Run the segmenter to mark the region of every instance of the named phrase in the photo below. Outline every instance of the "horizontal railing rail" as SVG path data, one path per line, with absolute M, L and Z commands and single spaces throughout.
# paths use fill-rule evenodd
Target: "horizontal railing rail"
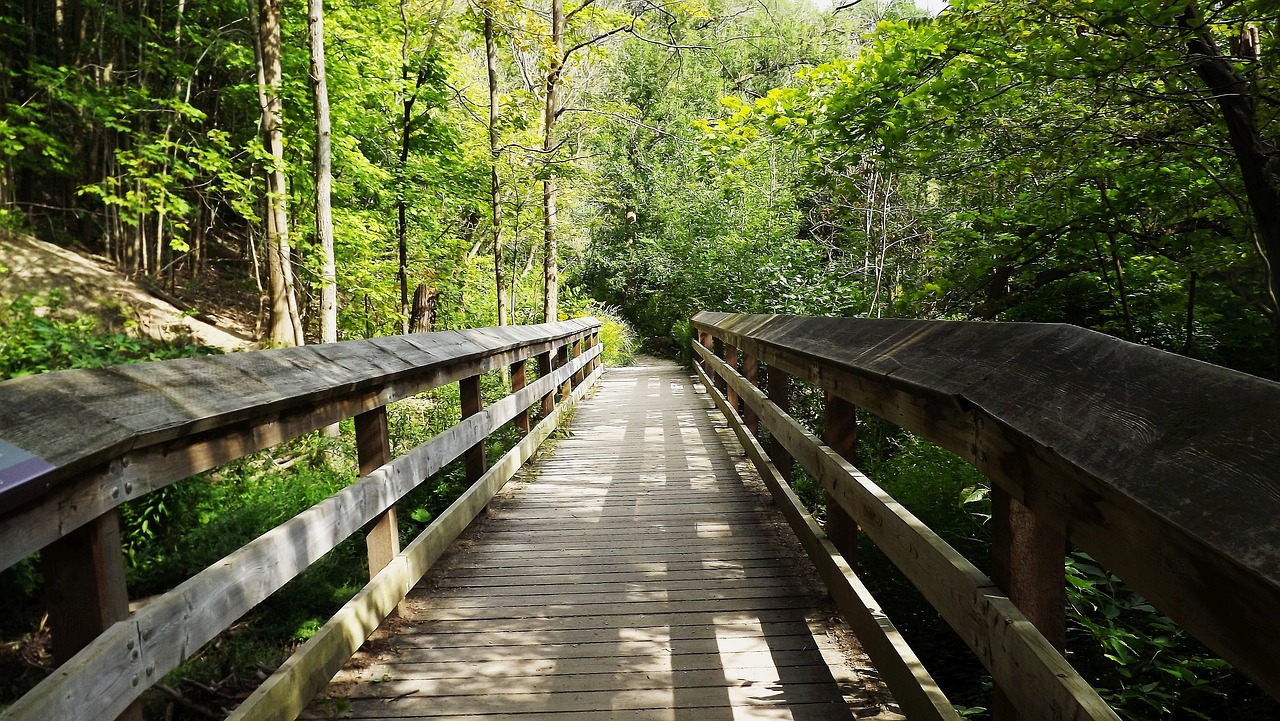
M 896 563 L 984 662 L 1000 690 L 996 706 L 1010 702 L 1022 718 L 1115 718 L 1058 652 L 1064 638 L 1064 553 L 1067 541 L 1086 551 L 1272 695 L 1280 697 L 1280 628 L 1274 622 L 1280 592 L 1280 384 L 1063 325 L 819 318 L 701 313 L 693 319 L 702 371 L 746 434 L 757 435 L 762 421 L 771 439 L 769 458 L 784 478 L 797 461 L 828 490 L 829 517 L 837 523 L 845 513 Z M 995 580 L 987 578 L 851 465 L 857 406 L 961 455 L 992 480 Z M 812 383 L 828 392 L 825 444 L 787 416 L 790 378 Z M 762 363 L 767 367 L 767 393 L 755 387 Z
M 4 568 L 40 550 L 51 586 L 50 621 L 60 668 L 0 715 L 0 719 L 78 719 L 139 718 L 140 695 L 248 611 L 354 533 L 366 528 L 371 582 L 239 708 L 236 718 L 293 718 L 371 633 L 455 538 L 556 427 L 565 405 L 581 396 L 601 375 L 599 323 L 591 318 L 558 323 L 425 334 L 41 375 L 0 383 L 0 546 Z M 192 475 L 352 416 L 355 420 L 360 480 L 261 536 L 135 612 L 128 613 L 117 505 Z M 398 458 L 390 459 L 385 405 L 452 382 L 460 383 L 463 420 Z M 401 553 L 394 503 L 453 460 L 463 457 L 470 489 Z M 485 438 L 512 421 L 526 437 L 489 469 L 484 448 Z M 512 394 L 485 408 L 480 398 L 480 374 L 504 368 L 511 370 Z M 526 361 L 537 358 L 539 378 L 527 384 Z M 530 429 L 529 410 L 539 404 L 542 422 Z

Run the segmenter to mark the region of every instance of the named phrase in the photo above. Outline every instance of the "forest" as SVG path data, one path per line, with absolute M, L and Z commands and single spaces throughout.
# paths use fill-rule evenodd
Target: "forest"
M 67 290 L 17 295 L 6 291 L 5 245 L 20 234 L 95 256 L 191 309 L 237 318 L 263 348 L 594 315 L 606 319 L 606 346 L 624 363 L 638 337 L 648 352 L 689 358 L 690 316 L 701 309 L 828 316 L 1064 322 L 1270 379 L 1280 373 L 1280 8 L 1271 0 L 952 0 L 948 6 L 917 7 L 909 0 L 671 0 L 0 0 L 0 377 L 217 351 L 185 342 L 140 340 L 127 319 L 81 318 L 65 308 Z M 1280 708 L 1082 552 L 1067 556 L 1073 661 L 1128 718 L 1275 718 Z M 127 556 L 138 594 L 158 593 L 226 547 L 353 480 L 325 460 L 352 455 L 350 430 L 297 442 L 288 465 L 260 459 L 152 496 L 125 511 Z M 869 417 L 858 449 L 868 474 L 983 566 L 990 546 L 985 481 L 959 459 Z M 312 630 L 334 600 L 355 592 L 335 561 L 279 602 L 288 612 L 213 650 L 184 674 L 219 678 L 265 662 Z M 956 659 L 958 644 L 871 549 L 859 557 L 912 642 L 929 646 L 937 674 L 966 715 L 983 718 L 989 695 L 976 662 Z M 39 679 L 39 564 L 31 561 L 0 573 L 1 706 Z M 410 435 L 428 435 L 458 403 L 456 393 L 392 417 Z M 405 513 L 423 524 L 459 491 L 455 473 Z M 820 396 L 799 388 L 796 413 L 820 416 Z M 822 489 L 799 477 L 796 488 L 821 513 Z M 180 536 L 208 539 L 201 552 L 176 552 Z

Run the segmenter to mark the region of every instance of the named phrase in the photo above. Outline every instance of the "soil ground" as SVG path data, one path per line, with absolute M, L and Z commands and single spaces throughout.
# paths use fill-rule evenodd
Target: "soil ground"
M 24 234 L 0 230 L 0 298 L 12 298 L 24 295 L 60 290 L 65 294 L 67 311 L 96 316 L 105 330 L 125 330 L 140 336 L 157 340 L 172 340 L 186 336 L 198 343 L 230 351 L 255 347 L 253 329 L 229 310 L 200 307 L 194 315 L 155 295 L 144 286 L 121 273 L 107 260 L 50 244 Z

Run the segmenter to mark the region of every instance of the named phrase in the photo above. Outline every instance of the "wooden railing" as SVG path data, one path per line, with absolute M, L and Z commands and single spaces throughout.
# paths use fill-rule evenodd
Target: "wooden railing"
M 0 391 L 0 569 L 40 551 L 50 588 L 50 622 L 59 668 L 0 716 L 4 721 L 139 718 L 139 696 L 243 615 L 353 533 L 366 528 L 371 582 L 234 712 L 237 719 L 294 718 L 380 623 L 456 537 L 557 426 L 564 407 L 594 384 L 601 372 L 598 321 L 581 319 L 557 323 L 423 334 L 88 370 L 66 371 L 6 381 Z M 135 612 L 129 613 L 117 507 L 124 502 L 283 441 L 354 416 L 360 480 L 253 541 Z M 452 382 L 461 384 L 462 421 L 403 455 L 390 459 L 386 405 Z M 401 552 L 394 503 L 448 463 L 463 456 L 470 488 Z M 510 421 L 526 434 L 518 445 L 488 468 L 484 439 Z M 512 393 L 486 408 L 480 400 L 480 374 L 503 368 L 511 369 Z M 537 358 L 539 378 L 526 385 L 526 363 Z M 531 430 L 529 409 L 541 405 L 543 419 Z
M 1113 719 L 1117 717 L 1061 655 L 1065 639 L 1064 558 L 1067 541 L 1086 551 L 1274 697 L 1280 692 L 1280 384 L 1063 325 L 817 318 L 701 313 L 693 318 L 701 375 L 776 494 L 786 495 L 793 462 L 799 462 L 828 492 L 828 524 L 824 534 L 800 508 L 789 515 L 849 620 L 909 718 L 956 717 L 836 548 L 852 549 L 852 533 L 859 528 L 894 562 L 973 650 L 995 680 L 997 717 L 1028 719 Z M 852 466 L 856 441 L 855 408 L 861 407 L 973 462 L 992 482 L 995 580 L 987 577 Z M 826 390 L 825 442 L 812 435 L 787 414 L 792 377 Z M 767 389 L 756 388 L 762 364 L 767 365 Z M 762 448 L 760 421 L 769 434 L 770 450 Z

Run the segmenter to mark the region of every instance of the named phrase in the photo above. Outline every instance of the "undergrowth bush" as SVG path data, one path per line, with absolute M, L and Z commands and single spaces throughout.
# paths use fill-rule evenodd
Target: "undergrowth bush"
M 590 306 L 589 313 L 601 321 L 600 339 L 603 345 L 602 361 L 606 367 L 622 367 L 633 364 L 639 347 L 639 336 L 629 323 L 622 316 L 620 310 L 613 306 L 597 303 Z
M 77 368 L 95 368 L 134 362 L 214 354 L 219 350 L 182 340 L 162 342 L 139 338 L 120 333 L 102 332 L 96 319 L 91 316 L 74 314 L 67 310 L 65 294 L 58 289 L 42 295 L 25 295 L 9 299 L 0 298 L 0 380 L 50 371 Z
M 596 302 L 570 289 L 562 300 L 561 318 L 566 319 L 593 316 L 601 322 L 600 339 L 604 347 L 600 358 L 606 367 L 623 367 L 633 363 L 640 344 L 638 334 L 616 306 Z

